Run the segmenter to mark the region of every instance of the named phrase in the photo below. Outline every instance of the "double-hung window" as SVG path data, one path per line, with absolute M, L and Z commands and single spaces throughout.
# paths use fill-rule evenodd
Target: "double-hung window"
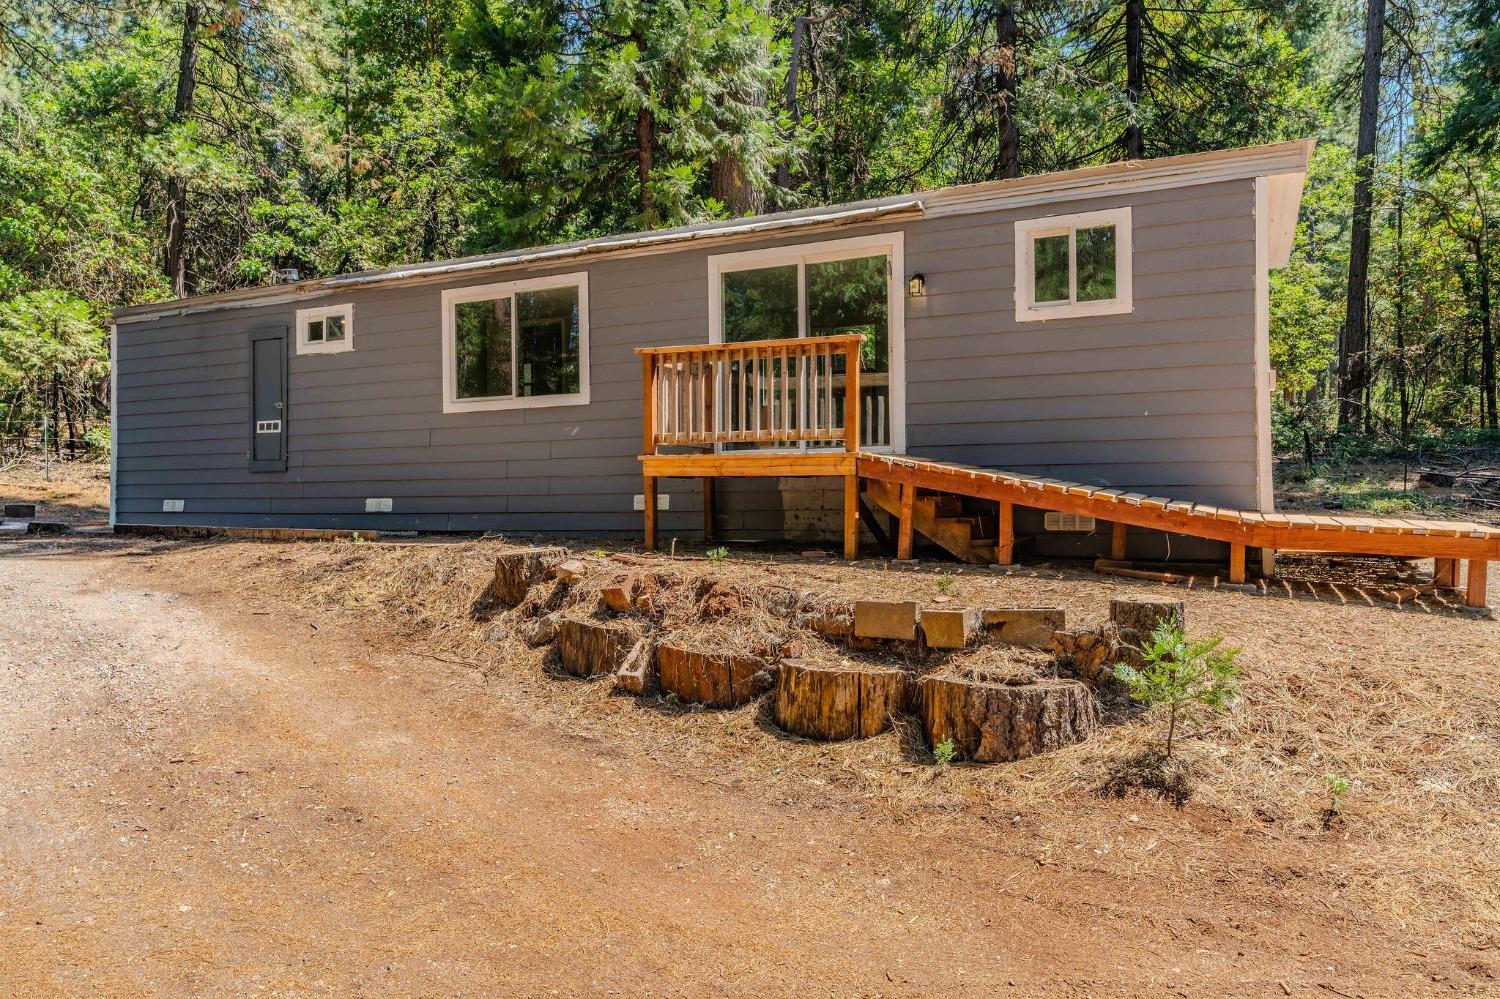
M 1125 208 L 1021 221 L 1015 224 L 1016 320 L 1028 321 L 1125 313 L 1132 310 L 1131 208 Z
M 854 333 L 864 334 L 860 380 L 861 447 L 900 452 L 904 447 L 903 394 L 904 300 L 902 270 L 902 233 L 896 232 L 816 243 L 719 255 L 709 257 L 710 331 L 712 343 L 817 337 Z M 833 411 L 842 414 L 842 358 L 834 369 Z M 726 414 L 731 424 L 741 416 L 734 406 Z M 756 400 L 755 405 L 772 405 L 774 400 Z M 801 443 L 797 449 L 827 445 Z M 801 400 L 789 400 L 793 411 Z M 725 445 L 734 449 L 756 445 Z
M 589 391 L 587 273 L 569 274 L 445 291 L 442 296 L 444 410 L 448 412 L 587 404 Z

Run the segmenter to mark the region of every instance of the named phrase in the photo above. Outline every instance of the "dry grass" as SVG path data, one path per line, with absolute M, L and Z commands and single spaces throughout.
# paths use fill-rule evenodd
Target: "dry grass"
M 176 547 L 167 558 L 227 578 L 250 580 L 319 607 L 360 613 L 358 619 L 440 658 L 472 665 L 494 678 L 497 696 L 514 697 L 576 736 L 629 741 L 717 782 L 752 787 L 773 798 L 836 786 L 857 806 L 926 822 L 958 809 L 1006 823 L 1018 815 L 1067 816 L 1099 807 L 1111 793 L 1190 793 L 1189 811 L 1221 837 L 1241 836 L 1294 857 L 1287 866 L 1322 865 L 1318 891 L 1334 891 L 1408 927 L 1436 927 L 1473 947 L 1500 945 L 1500 702 L 1491 668 L 1500 660 L 1500 631 L 1490 619 L 1426 605 L 1401 608 L 1350 598 L 1298 599 L 1165 587 L 1043 567 L 1008 575 L 945 565 L 911 570 L 766 556 L 725 562 L 633 556 L 630 565 L 577 549 L 591 569 L 577 590 L 586 606 L 609 579 L 643 563 L 680 579 L 659 613 L 703 643 L 779 642 L 791 632 L 779 600 L 751 599 L 734 615 L 711 622 L 692 622 L 681 604 L 705 576 L 742 588 L 782 588 L 802 602 L 869 597 L 933 600 L 944 589 L 957 606 L 1063 606 L 1074 625 L 1102 621 L 1112 594 L 1148 592 L 1186 602 L 1191 633 L 1220 634 L 1245 649 L 1242 703 L 1234 713 L 1189 732 L 1170 774 L 1147 766 L 1162 732 L 1150 716 L 1108 728 L 1091 741 L 1013 765 L 935 768 L 914 723 L 875 739 L 838 744 L 811 743 L 776 731 L 761 704 L 723 713 L 611 695 L 608 683 L 560 682 L 545 671 L 544 653 L 513 639 L 514 613 L 495 605 L 488 590 L 499 541 L 439 545 L 202 543 Z M 1207 839 L 1173 842 L 1169 851 L 1132 858 L 1146 869 L 1234 867 L 1232 851 Z M 1038 668 L 1030 654 L 984 651 L 952 664 L 1000 671 Z M 1340 774 L 1351 783 L 1341 819 L 1326 824 L 1327 774 Z M 849 654 L 812 636 L 802 636 L 809 658 L 838 658 Z

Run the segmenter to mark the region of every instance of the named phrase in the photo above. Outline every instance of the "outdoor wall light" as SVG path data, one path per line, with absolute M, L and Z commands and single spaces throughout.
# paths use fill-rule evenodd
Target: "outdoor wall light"
M 924 297 L 926 293 L 926 285 L 924 275 L 920 273 L 913 273 L 908 280 L 908 293 L 910 297 Z

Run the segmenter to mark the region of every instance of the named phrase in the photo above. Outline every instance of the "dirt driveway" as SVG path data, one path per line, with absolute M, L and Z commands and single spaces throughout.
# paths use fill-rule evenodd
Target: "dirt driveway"
M 105 543 L 17 542 L 0 547 L 0 828 L 0 996 L 583 996 L 787 995 L 808 996 L 1396 996 L 1478 993 L 1484 986 L 1436 944 L 1417 950 L 1336 898 L 1302 893 L 1246 850 L 1246 864 L 1216 881 L 1174 885 L 1170 870 L 1143 870 L 1061 830 L 972 820 L 901 826 L 837 799 L 782 802 L 679 772 L 669 754 L 581 740 L 512 712 L 472 670 L 426 659 L 379 657 L 338 625 L 278 621 L 228 597 L 215 603 L 181 595 Z M 1161 826 L 1192 820 L 1145 800 L 1114 834 L 1148 852 Z M 1093 853 L 1090 864 L 1051 864 L 1052 851 Z M 1236 849 L 1232 830 L 1204 830 Z

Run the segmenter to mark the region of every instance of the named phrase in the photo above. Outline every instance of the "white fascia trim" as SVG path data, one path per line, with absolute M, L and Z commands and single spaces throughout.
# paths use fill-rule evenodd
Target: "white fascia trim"
M 110 436 L 108 525 L 112 533 L 116 527 L 118 502 L 117 490 L 118 472 L 118 452 L 119 446 L 118 423 L 119 406 L 118 387 L 119 325 L 112 323 L 110 327 Z
M 1274 508 L 1271 405 L 1272 375 L 1269 347 L 1269 275 L 1273 251 L 1273 227 L 1275 221 L 1273 181 L 1267 177 L 1256 178 L 1254 190 L 1255 246 L 1254 299 L 1254 360 L 1256 459 L 1256 499 L 1261 512 L 1272 512 Z
M 707 258 L 710 344 L 724 343 L 722 287 L 723 273 L 795 263 L 813 263 L 875 254 L 872 251 L 885 251 L 888 261 L 887 301 L 890 342 L 890 399 L 891 445 L 864 449 L 873 453 L 904 454 L 906 449 L 906 387 L 904 231 L 897 230 L 840 239 L 778 246 L 755 250 L 712 255 Z M 799 267 L 799 327 L 805 326 L 803 272 Z M 796 453 L 801 449 L 763 449 L 769 452 Z M 807 336 L 806 328 L 799 328 L 799 337 Z
M 590 398 L 590 369 L 588 272 L 576 272 L 486 285 L 447 289 L 441 293 L 441 355 L 444 414 L 588 405 Z M 578 291 L 579 325 L 579 392 L 562 395 L 495 397 L 460 399 L 456 397 L 455 306 L 463 302 L 490 300 L 530 290 L 560 288 L 574 285 Z
M 1133 262 L 1132 211 L 1130 207 L 1021 220 L 1014 223 L 1014 291 L 1015 321 L 1019 323 L 1129 313 L 1133 311 Z M 1071 237 L 1080 228 L 1114 225 L 1116 236 L 1116 297 L 1108 300 L 1041 305 L 1034 303 L 1034 242 L 1039 237 L 1066 234 L 1070 236 L 1070 296 L 1076 295 L 1076 266 Z
M 313 354 L 334 354 L 353 350 L 354 326 L 354 307 L 352 302 L 297 310 L 295 325 L 295 351 L 296 355 Z M 344 337 L 341 341 L 316 343 L 306 340 L 310 322 L 331 316 L 343 316 L 345 324 Z

